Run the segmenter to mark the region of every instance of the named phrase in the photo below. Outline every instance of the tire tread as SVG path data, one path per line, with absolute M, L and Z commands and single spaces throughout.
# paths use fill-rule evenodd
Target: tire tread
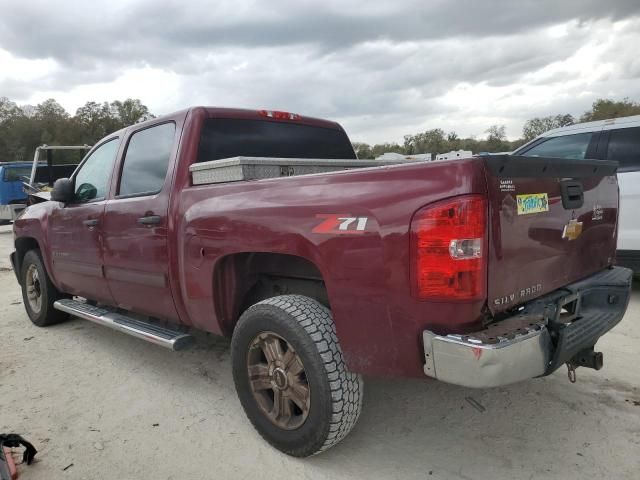
M 328 380 L 331 392 L 332 404 L 332 413 L 328 435 L 321 447 L 313 455 L 325 451 L 341 441 L 352 429 L 356 423 L 361 413 L 364 387 L 361 375 L 349 372 L 345 363 L 330 310 L 311 298 L 305 296 L 292 294 L 273 297 L 259 302 L 249 309 L 262 305 L 269 305 L 280 309 L 291 315 L 306 332 L 313 341 L 321 357 Z

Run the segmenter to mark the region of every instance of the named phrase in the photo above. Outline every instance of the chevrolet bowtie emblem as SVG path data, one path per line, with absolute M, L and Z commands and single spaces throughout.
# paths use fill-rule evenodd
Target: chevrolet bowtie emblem
M 564 227 L 562 235 L 562 238 L 566 238 L 569 240 L 575 240 L 581 235 L 583 227 L 583 222 L 579 222 L 575 219 L 571 219 Z

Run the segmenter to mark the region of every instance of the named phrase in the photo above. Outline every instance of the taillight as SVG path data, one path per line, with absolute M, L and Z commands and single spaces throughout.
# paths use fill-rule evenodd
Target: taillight
M 486 297 L 486 215 L 487 204 L 484 197 L 477 195 L 465 195 L 429 205 L 421 209 L 415 214 L 411 224 L 411 243 L 412 285 L 414 296 L 422 300 L 478 300 Z
M 293 113 L 284 111 L 258 110 L 258 114 L 265 117 L 272 118 L 278 120 L 300 120 L 300 115 Z

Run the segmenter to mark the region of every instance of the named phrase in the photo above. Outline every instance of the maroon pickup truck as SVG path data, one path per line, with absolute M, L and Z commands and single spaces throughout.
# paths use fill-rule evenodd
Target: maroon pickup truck
M 15 251 L 11 257 L 29 318 L 38 326 L 47 326 L 74 315 L 176 350 L 190 346 L 193 328 L 230 337 L 233 374 L 239 399 L 256 430 L 275 447 L 293 456 L 308 456 L 338 443 L 353 427 L 360 413 L 363 395 L 362 375 L 428 377 L 467 387 L 494 387 L 546 375 L 566 364 L 573 380 L 578 366 L 600 369 L 603 354 L 594 351 L 595 342 L 623 318 L 630 295 L 631 271 L 614 266 L 618 197 L 616 162 L 498 155 L 451 161 L 376 166 L 358 161 L 343 129 L 336 123 L 280 112 L 197 107 L 122 129 L 97 143 L 70 178 L 56 181 L 50 200 L 29 206 L 14 223 Z M 246 179 L 237 170 L 260 167 L 240 160 L 270 156 L 264 167 L 282 164 L 270 178 Z M 299 175 L 288 166 L 292 160 L 322 165 L 335 163 L 337 171 Z

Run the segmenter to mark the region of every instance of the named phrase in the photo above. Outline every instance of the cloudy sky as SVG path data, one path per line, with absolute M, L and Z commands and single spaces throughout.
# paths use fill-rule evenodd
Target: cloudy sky
M 34 104 L 52 96 L 71 112 L 87 101 L 108 101 L 130 97 L 139 98 L 157 115 L 196 104 L 279 109 L 339 120 L 355 142 L 401 141 L 402 135 L 439 127 L 466 135 L 482 136 L 489 124 L 506 124 L 509 138 L 518 138 L 526 118 L 557 113 L 581 114 L 598 97 L 640 99 L 640 0 L 393 0 L 262 0 L 108 0 L 61 1 L 47 0 L 0 0 L 0 94 L 22 104 Z

